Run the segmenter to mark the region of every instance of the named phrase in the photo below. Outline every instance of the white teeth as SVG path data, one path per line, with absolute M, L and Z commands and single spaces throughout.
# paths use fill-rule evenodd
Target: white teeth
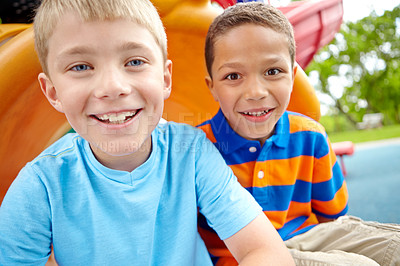
M 137 111 L 134 112 L 129 112 L 113 113 L 100 115 L 96 116 L 98 119 L 106 122 L 118 124 L 119 123 L 124 123 L 128 116 L 129 119 L 137 113 Z
M 253 116 L 260 116 L 264 115 L 270 111 L 268 110 L 263 110 L 265 111 L 257 112 L 243 112 L 243 114 Z

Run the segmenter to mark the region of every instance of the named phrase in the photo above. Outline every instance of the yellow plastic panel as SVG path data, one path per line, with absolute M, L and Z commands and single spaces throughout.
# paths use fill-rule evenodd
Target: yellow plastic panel
M 25 164 L 36 156 L 45 148 L 49 141 L 65 122 L 64 116 L 53 109 L 47 101 L 41 91 L 37 80 L 37 76 L 41 69 L 33 47 L 33 39 L 32 28 L 28 29 L 14 37 L 0 47 L 0 144 L 0 168 L 2 173 L 0 183 L 0 200 L 1 202 L 7 189 L 16 176 L 19 171 Z

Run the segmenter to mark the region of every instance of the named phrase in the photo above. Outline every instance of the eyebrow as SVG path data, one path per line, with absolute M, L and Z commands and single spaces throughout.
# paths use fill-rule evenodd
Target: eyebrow
M 224 68 L 235 68 L 241 66 L 242 64 L 238 62 L 227 62 L 229 63 L 225 63 L 220 66 L 217 70 L 220 70 Z
M 145 49 L 152 50 L 149 47 L 143 44 L 135 42 L 127 42 L 123 44 L 120 48 L 122 50 L 130 50 L 141 49 Z
M 66 51 L 62 51 L 57 57 L 62 58 L 66 56 L 70 56 L 86 54 L 94 54 L 95 52 L 92 46 L 77 46 L 64 50 Z M 145 45 L 140 43 L 134 42 L 127 42 L 122 44 L 119 48 L 119 49 L 124 50 L 130 50 L 143 49 L 151 51 L 151 49 Z
M 236 68 L 241 66 L 243 65 L 239 62 L 228 62 L 223 64 L 216 70 L 220 70 L 226 67 L 229 68 Z M 273 56 L 264 60 L 270 64 L 276 64 L 282 62 L 284 62 L 284 59 L 280 56 Z
M 68 56 L 78 55 L 83 54 L 89 54 L 94 53 L 93 49 L 89 46 L 76 46 L 78 47 L 73 47 L 65 50 L 61 52 L 61 53 L 57 55 L 57 58 L 62 58 Z

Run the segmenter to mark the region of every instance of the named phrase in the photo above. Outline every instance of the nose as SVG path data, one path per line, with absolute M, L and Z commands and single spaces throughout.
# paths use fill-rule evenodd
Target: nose
M 248 79 L 245 85 L 245 99 L 248 100 L 260 100 L 268 96 L 269 93 L 266 82 L 261 78 L 257 77 L 253 77 Z
M 126 81 L 122 70 L 108 68 L 108 69 L 101 72 L 97 80 L 98 81 L 95 86 L 95 91 L 94 93 L 95 97 L 105 99 L 114 99 L 125 96 L 131 93 L 130 87 Z

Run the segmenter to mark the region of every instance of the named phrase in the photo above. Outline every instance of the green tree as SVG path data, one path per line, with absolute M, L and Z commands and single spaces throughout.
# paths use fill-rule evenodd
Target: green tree
M 330 45 L 321 50 L 315 57 L 312 63 L 307 67 L 306 71 L 309 75 L 313 71 L 318 74 L 319 80 L 316 89 L 331 97 L 335 103 L 334 110 L 344 115 L 354 125 L 361 120 L 364 113 L 383 113 L 385 117 L 385 123 L 400 123 L 400 24 L 400 4 L 391 11 L 387 11 L 381 16 L 377 16 L 374 11 L 368 16 L 356 22 L 348 22 L 343 24 L 340 31 Z M 347 81 L 343 87 L 343 92 L 340 96 L 334 91 L 337 87 L 334 81 L 339 79 Z

